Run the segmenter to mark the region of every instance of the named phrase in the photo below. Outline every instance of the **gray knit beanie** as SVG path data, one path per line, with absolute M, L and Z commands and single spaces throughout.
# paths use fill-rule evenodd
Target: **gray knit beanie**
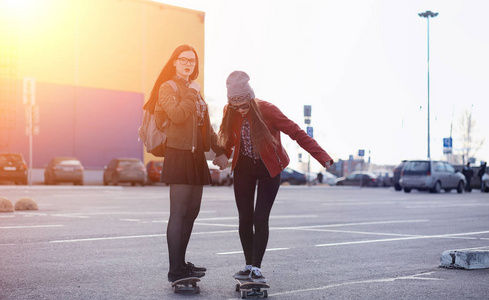
M 228 77 L 226 82 L 227 90 L 228 103 L 232 104 L 235 103 L 240 103 L 244 101 L 248 101 L 255 98 L 254 92 L 248 82 L 250 78 L 245 72 L 241 71 L 233 71 Z

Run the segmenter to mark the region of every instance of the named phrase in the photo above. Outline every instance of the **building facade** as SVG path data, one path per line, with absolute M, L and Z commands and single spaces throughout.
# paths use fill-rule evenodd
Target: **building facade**
M 28 0 L 24 1 L 0 1 L 0 152 L 21 152 L 28 161 L 29 153 L 29 140 L 25 130 L 28 119 L 24 102 L 24 77 L 35 79 L 34 132 L 32 141 L 33 167 L 43 168 L 53 156 L 71 156 L 79 158 L 86 168 L 102 168 L 114 157 L 136 157 L 146 161 L 155 158 L 145 152 L 137 132 L 142 120 L 142 107 L 149 95 L 157 76 L 175 48 L 182 44 L 190 44 L 196 48 L 200 59 L 200 69 L 204 71 L 204 13 L 145 0 Z M 204 76 L 202 71 L 197 81 L 203 86 Z

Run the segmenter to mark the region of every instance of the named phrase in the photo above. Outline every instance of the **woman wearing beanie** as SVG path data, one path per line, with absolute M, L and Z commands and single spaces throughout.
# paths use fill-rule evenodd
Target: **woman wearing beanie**
M 195 220 L 199 214 L 203 190 L 203 186 L 212 183 L 204 151 L 209 151 L 211 147 L 218 154 L 223 153 L 223 149 L 217 145 L 217 136 L 211 127 L 207 105 L 200 95 L 200 86 L 195 80 L 199 73 L 198 57 L 194 48 L 188 45 L 183 45 L 176 48 L 157 79 L 145 108 L 154 110 L 155 119 L 158 126 L 162 126 L 165 121 L 169 121 L 167 133 L 165 160 L 160 181 L 170 185 L 170 214 L 167 229 L 167 240 L 169 255 L 169 265 L 168 280 L 172 282 L 187 277 L 201 277 L 205 275 L 206 268 L 196 266 L 185 261 L 185 254 Z
M 234 150 L 232 162 L 232 169 L 234 173 L 234 191 L 236 203 L 239 214 L 239 234 L 245 258 L 245 267 L 233 276 L 238 279 L 250 278 L 254 281 L 267 282 L 261 271 L 261 265 L 268 241 L 269 233 L 269 215 L 280 185 L 280 172 L 289 164 L 289 158 L 281 143 L 280 134 L 282 132 L 288 135 L 315 158 L 323 166 L 329 168 L 333 162 L 332 158 L 322 149 L 314 139 L 310 137 L 295 123 L 289 119 L 273 104 L 256 98 L 252 89 L 248 82 L 251 78 L 243 71 L 234 71 L 229 75 L 226 83 L 227 87 L 228 104 L 225 106 L 223 118 L 219 133 L 219 144 L 225 148 L 225 153 L 215 158 L 214 163 L 224 169 Z M 255 190 L 258 184 L 256 201 L 255 205 Z

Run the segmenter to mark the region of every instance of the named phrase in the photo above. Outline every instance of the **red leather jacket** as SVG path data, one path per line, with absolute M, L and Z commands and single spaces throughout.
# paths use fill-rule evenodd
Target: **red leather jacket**
M 290 160 L 286 152 L 281 143 L 280 132 L 287 134 L 290 138 L 294 140 L 305 150 L 309 153 L 323 166 L 329 161 L 333 163 L 332 158 L 328 155 L 326 151 L 321 148 L 318 143 L 299 127 L 296 123 L 289 119 L 274 105 L 268 102 L 262 100 L 256 99 L 264 120 L 270 132 L 278 142 L 275 146 L 270 145 L 259 152 L 260 156 L 272 178 L 279 174 L 288 166 Z M 235 168 L 240 151 L 241 130 L 243 121 L 243 117 L 239 116 L 233 120 L 232 129 L 232 134 L 226 146 L 226 156 L 230 158 L 234 147 L 234 153 L 232 163 L 232 171 Z M 249 120 L 251 126 L 253 126 L 251 118 Z

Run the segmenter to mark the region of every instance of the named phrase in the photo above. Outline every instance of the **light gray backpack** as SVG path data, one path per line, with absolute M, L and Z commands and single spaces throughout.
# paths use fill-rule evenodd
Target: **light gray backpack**
M 152 154 L 157 157 L 164 157 L 166 150 L 166 145 L 167 131 L 169 123 L 168 119 L 158 128 L 155 118 L 154 113 L 150 113 L 149 109 L 144 109 L 142 123 L 138 130 L 139 138 L 143 143 L 146 148 L 147 152 Z M 178 93 L 178 88 L 176 84 L 173 80 L 167 81 L 174 90 Z

